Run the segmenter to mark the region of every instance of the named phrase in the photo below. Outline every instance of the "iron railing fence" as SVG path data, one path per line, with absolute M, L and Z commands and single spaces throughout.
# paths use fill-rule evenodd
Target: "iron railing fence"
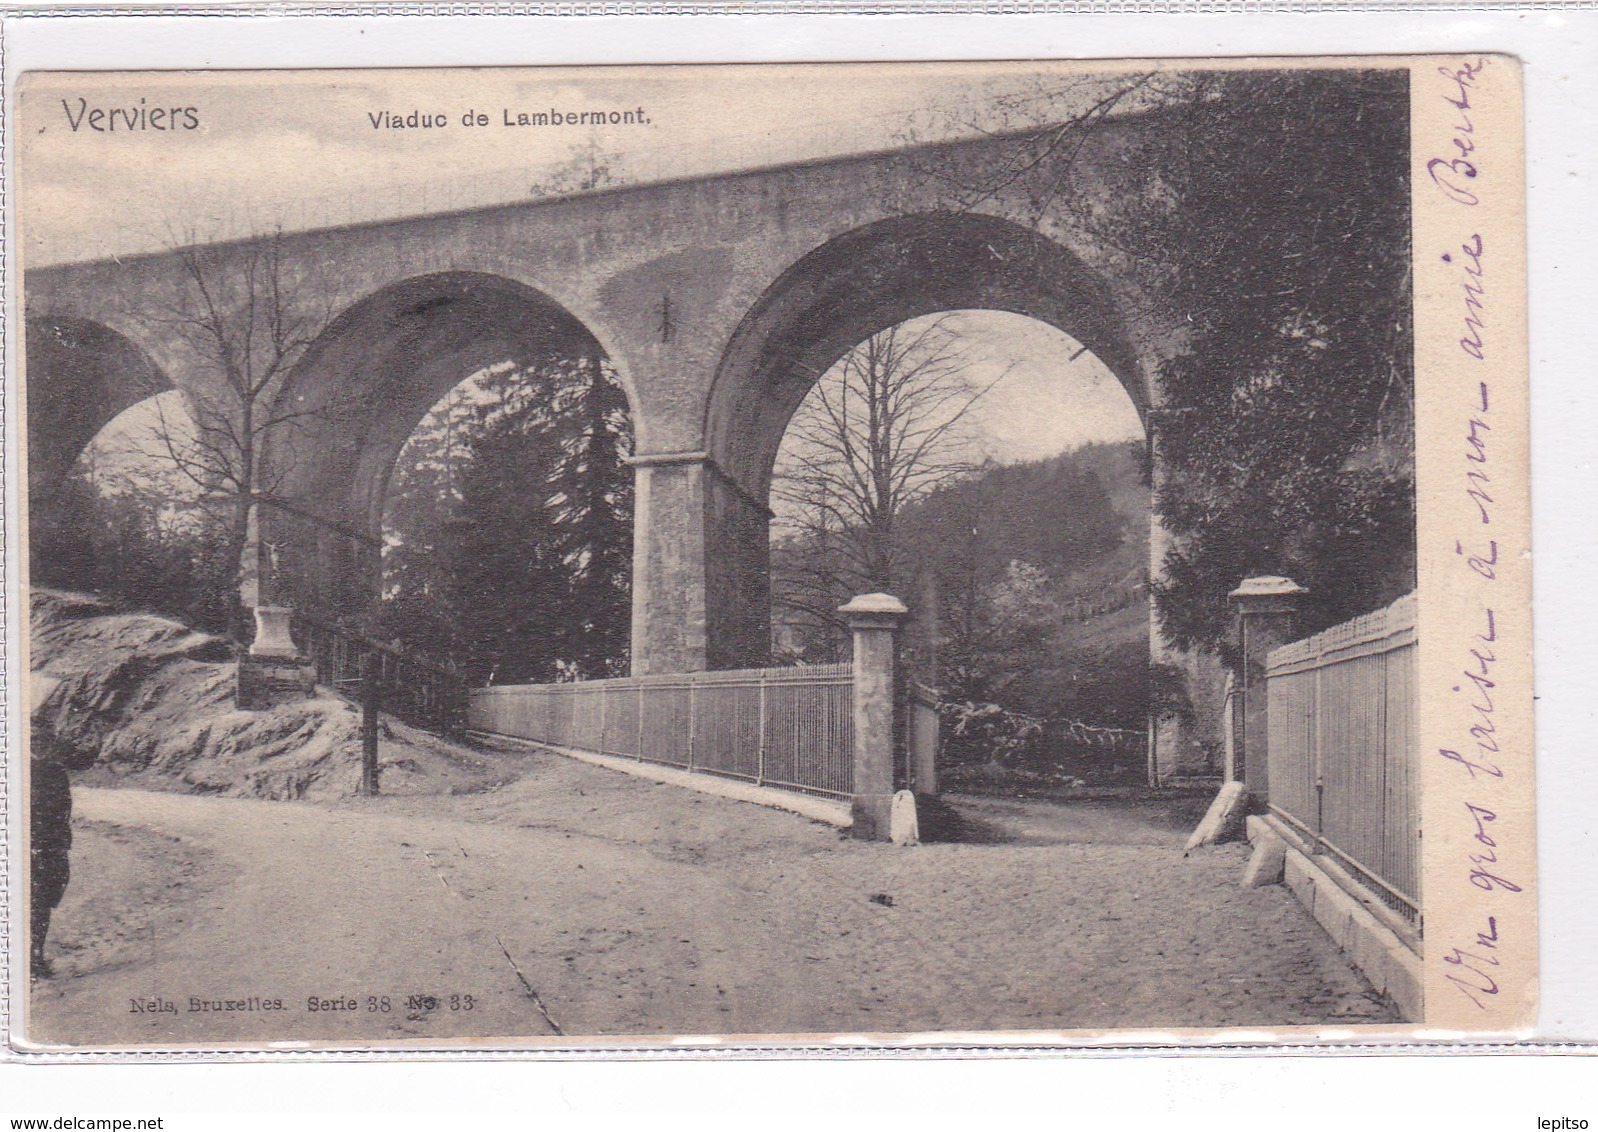
M 401 648 L 375 640 L 349 628 L 296 613 L 293 634 L 315 666 L 319 683 L 357 702 L 363 695 L 365 657 L 374 653 L 380 705 L 384 711 L 414 726 L 449 737 L 464 733 L 470 688 L 464 676 L 445 665 L 428 660 Z
M 1413 593 L 1389 606 L 1272 651 L 1265 662 L 1268 685 L 1268 785 L 1270 809 L 1344 866 L 1380 901 L 1418 929 L 1421 921 L 1420 840 L 1415 706 L 1417 639 Z
M 842 799 L 853 794 L 853 664 L 840 664 L 650 676 L 546 685 L 514 685 L 472 690 L 466 726 L 473 731 L 747 780 L 757 784 Z

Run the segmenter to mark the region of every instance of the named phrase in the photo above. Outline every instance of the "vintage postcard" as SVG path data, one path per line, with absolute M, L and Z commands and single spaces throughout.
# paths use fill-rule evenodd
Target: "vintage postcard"
M 1525 1036 L 1537 1010 L 1521 79 L 1508 55 L 1058 62 L 23 74 L 15 114 L 17 357 L 5 414 L 22 507 L 6 538 L 25 598 L 9 623 L 26 661 L 6 758 L 28 854 L 12 866 L 15 1050 L 574 1049 L 1393 1041 Z

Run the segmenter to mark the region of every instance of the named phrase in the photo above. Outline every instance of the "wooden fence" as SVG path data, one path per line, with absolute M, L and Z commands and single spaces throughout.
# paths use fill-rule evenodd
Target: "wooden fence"
M 1385 608 L 1276 649 L 1266 656 L 1269 740 L 1268 771 L 1270 809 L 1360 879 L 1384 904 L 1418 927 L 1420 916 L 1420 861 L 1415 702 L 1417 637 L 1413 593 Z
M 468 708 L 468 728 L 473 731 L 715 774 L 823 796 L 849 798 L 854 790 L 853 665 L 840 664 L 651 676 L 547 685 L 516 685 L 474 690 Z

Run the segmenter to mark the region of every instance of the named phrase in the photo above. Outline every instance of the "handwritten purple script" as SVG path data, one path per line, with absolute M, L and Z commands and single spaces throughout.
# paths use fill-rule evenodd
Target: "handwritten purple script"
M 1459 247 L 1461 271 L 1464 277 L 1461 283 L 1463 298 L 1463 334 L 1457 342 L 1461 349 L 1476 360 L 1485 360 L 1486 345 L 1482 336 L 1485 329 L 1483 318 L 1486 292 L 1482 259 L 1485 251 L 1483 237 L 1479 234 L 1473 234 Z M 1453 253 L 1444 253 L 1441 257 L 1442 262 L 1455 263 Z
M 1515 896 L 1524 888 L 1500 863 L 1505 841 L 1491 795 L 1513 776 L 1500 738 L 1498 685 L 1494 678 L 1505 629 L 1492 594 L 1501 573 L 1499 544 L 1490 534 L 1496 506 L 1492 493 L 1492 406 L 1490 387 L 1476 367 L 1488 358 L 1489 342 L 1487 243 L 1477 231 L 1439 258 L 1459 271 L 1459 360 L 1469 393 L 1461 431 L 1461 486 L 1475 522 L 1454 543 L 1455 554 L 1486 591 L 1474 633 L 1465 640 L 1452 691 L 1459 698 L 1456 723 L 1469 739 L 1456 749 L 1440 748 L 1438 754 L 1469 780 L 1472 789 L 1459 818 L 1468 833 L 1468 848 L 1459 864 L 1470 884 L 1484 894 Z M 1426 166 L 1434 183 L 1455 203 L 1475 208 L 1479 198 L 1462 185 L 1477 176 L 1475 128 L 1471 116 L 1470 92 L 1487 59 L 1456 68 L 1438 68 L 1450 85 L 1444 97 L 1459 113 L 1451 138 L 1457 157 L 1432 159 Z M 1442 960 L 1451 969 L 1446 979 L 1481 1010 L 1501 991 L 1501 918 L 1486 914 L 1471 941 L 1460 947 L 1445 941 Z
M 1472 207 L 1479 203 L 1479 198 L 1467 185 L 1478 177 L 1479 169 L 1473 157 L 1476 151 L 1475 130 L 1471 93 L 1479 76 L 1489 63 L 1490 59 L 1482 58 L 1457 68 L 1446 66 L 1439 67 L 1438 72 L 1446 81 L 1443 100 L 1455 109 L 1456 117 L 1451 131 L 1450 156 L 1434 157 L 1428 161 L 1426 168 L 1432 182 L 1452 200 Z
M 1498 949 L 1498 926 L 1496 917 L 1488 916 L 1485 922 L 1485 930 L 1479 931 L 1470 948 L 1454 947 L 1443 956 L 1443 962 L 1456 969 L 1447 978 L 1480 1008 L 1486 1009 L 1486 1003 L 1478 996 L 1499 994 L 1499 986 L 1494 976 L 1501 960 L 1494 954 Z

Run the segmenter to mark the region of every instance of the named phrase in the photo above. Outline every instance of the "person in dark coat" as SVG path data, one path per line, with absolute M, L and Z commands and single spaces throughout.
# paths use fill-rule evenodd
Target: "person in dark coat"
M 30 743 L 30 825 L 29 829 L 31 933 L 30 948 L 32 978 L 49 978 L 54 972 L 43 952 L 53 910 L 60 904 L 70 877 L 70 862 L 72 804 L 69 769 L 78 767 L 84 760 L 59 739 L 41 710 L 59 681 L 36 674 L 32 677 L 33 716 Z

